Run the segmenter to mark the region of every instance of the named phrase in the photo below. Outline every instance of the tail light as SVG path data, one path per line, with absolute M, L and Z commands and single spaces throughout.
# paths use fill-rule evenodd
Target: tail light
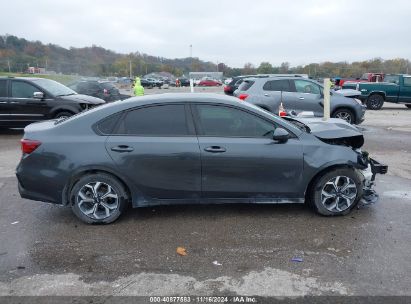
M 27 139 L 22 139 L 21 142 L 21 149 L 24 155 L 25 154 L 29 154 L 36 150 L 41 144 L 41 142 L 40 141 Z
M 109 95 L 109 90 L 105 89 L 103 91 L 104 95 Z
M 246 94 L 240 94 L 238 97 L 239 99 L 245 101 L 243 100 L 247 100 L 245 99 L 250 95 Z
M 230 87 L 228 86 L 224 86 L 224 91 L 226 92 L 230 91 Z

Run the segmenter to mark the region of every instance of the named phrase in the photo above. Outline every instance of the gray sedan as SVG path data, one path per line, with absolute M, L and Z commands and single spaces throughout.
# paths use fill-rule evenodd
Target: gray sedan
M 325 123 L 317 120 L 285 120 L 247 103 L 241 103 L 235 98 L 212 94 L 164 94 L 134 98 L 98 107 L 70 118 L 51 120 L 32 124 L 26 127 L 22 143 L 23 155 L 17 169 L 20 195 L 24 198 L 70 206 L 75 214 L 85 223 L 110 223 L 117 219 L 130 203 L 134 208 L 164 204 L 234 203 L 307 203 L 319 214 L 330 216 L 347 214 L 359 201 L 366 202 L 376 201 L 377 195 L 372 189 L 375 173 L 385 173 L 387 168 L 370 159 L 366 153 L 359 150 L 363 143 L 363 136 L 356 128 L 340 120 Z
M 267 77 L 265 78 L 250 78 L 244 81 L 234 93 L 234 96 L 274 113 L 278 113 L 281 101 L 287 113 L 312 112 L 313 117 L 323 117 L 323 86 L 314 81 L 300 77 Z M 349 123 L 354 124 L 360 124 L 364 119 L 366 107 L 362 105 L 360 101 L 353 98 L 350 98 L 331 90 L 331 104 L 330 102 L 331 117 L 343 119 Z

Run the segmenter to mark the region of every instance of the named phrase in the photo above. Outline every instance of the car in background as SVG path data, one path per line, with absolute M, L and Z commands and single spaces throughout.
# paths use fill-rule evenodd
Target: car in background
M 106 81 L 80 81 L 67 85 L 79 94 L 87 95 L 92 96 L 103 99 L 107 102 L 111 102 L 119 100 L 125 99 L 125 97 L 121 95 L 118 89 L 112 82 Z
M 190 85 L 190 79 L 183 77 L 177 79 L 180 81 L 180 86 L 183 87 L 189 87 Z
M 359 203 L 371 203 L 377 201 L 378 196 L 373 189 L 375 174 L 387 172 L 387 166 L 381 165 L 359 150 L 364 142 L 363 134 L 356 128 L 339 119 L 330 121 L 295 119 L 285 120 L 248 103 L 240 103 L 235 98 L 217 94 L 186 93 L 180 94 L 174 93 L 131 98 L 124 102 L 108 104 L 63 121 L 48 121 L 27 126 L 21 143 L 23 155 L 16 170 L 20 195 L 24 198 L 70 206 L 77 217 L 84 222 L 105 224 L 113 222 L 126 210 L 127 206 L 144 207 L 168 204 L 235 203 L 277 204 L 282 203 L 306 203 L 319 214 L 326 216 L 346 215 Z
M 151 78 L 142 78 L 140 81 L 142 86 L 146 88 L 155 88 L 153 87 L 161 88 L 164 83 L 163 81 L 157 79 Z
M 222 84 L 221 82 L 213 79 L 205 79 L 201 80 L 198 84 L 198 86 L 221 86 Z
M 411 108 L 411 75 L 401 74 L 390 74 L 385 76 L 384 81 L 379 83 L 357 83 L 357 89 L 362 93 L 359 97 L 367 106 L 368 109 L 374 110 L 378 110 L 382 108 L 384 102 L 396 103 L 400 103 L 405 104 L 406 108 Z
M 42 78 L 10 77 L 0 77 L 0 127 L 23 127 L 31 123 L 51 119 L 63 119 L 73 115 L 105 103 L 102 99 L 86 95 L 81 95 L 60 83 L 52 80 Z
M 288 113 L 289 113 L 312 112 L 313 116 L 318 117 L 323 117 L 323 86 L 312 80 L 300 77 L 266 77 L 264 78 L 248 78 L 244 80 L 234 95 L 240 99 L 258 106 L 272 113 L 278 113 L 281 102 Z M 366 108 L 361 103 L 354 98 L 348 98 L 334 91 L 330 91 L 331 95 L 330 109 L 331 117 L 343 119 L 351 124 L 359 124 L 363 121 Z

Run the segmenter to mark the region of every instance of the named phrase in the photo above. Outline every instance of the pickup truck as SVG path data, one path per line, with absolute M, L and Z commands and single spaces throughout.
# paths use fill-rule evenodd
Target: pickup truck
M 373 110 L 380 110 L 385 102 L 398 103 L 402 103 L 406 105 L 406 107 L 411 108 L 411 75 L 397 74 L 385 75 L 384 82 L 376 83 L 358 83 L 356 89 L 362 93 L 359 98 L 362 102 L 366 104 L 367 108 Z
M 386 76 L 382 73 L 365 73 L 360 77 L 362 78 L 348 78 L 336 79 L 335 84 L 335 86 L 342 88 L 346 84 L 350 83 L 355 84 L 361 82 L 381 82 L 384 80 L 384 76 Z

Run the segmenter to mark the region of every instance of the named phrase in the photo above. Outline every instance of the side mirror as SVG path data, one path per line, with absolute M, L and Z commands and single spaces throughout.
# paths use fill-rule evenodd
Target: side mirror
M 289 132 L 282 128 L 276 128 L 273 134 L 273 140 L 274 140 L 280 143 L 284 143 L 288 140 L 289 136 Z
M 34 92 L 33 94 L 33 98 L 39 99 L 43 99 L 44 97 L 44 93 L 42 92 Z

